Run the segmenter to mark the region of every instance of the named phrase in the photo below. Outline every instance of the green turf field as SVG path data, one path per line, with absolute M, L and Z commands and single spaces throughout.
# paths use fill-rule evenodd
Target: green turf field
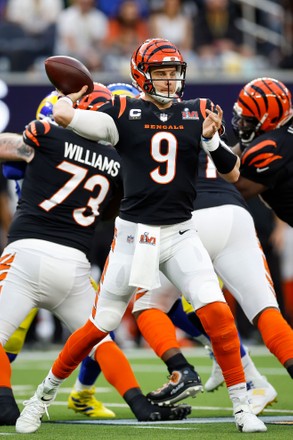
M 264 411 L 262 418 L 268 425 L 268 433 L 250 434 L 242 434 L 237 431 L 233 421 L 231 406 L 224 386 L 214 393 L 203 393 L 193 399 L 186 400 L 193 408 L 191 415 L 185 421 L 156 423 L 140 423 L 135 420 L 130 410 L 113 387 L 108 384 L 102 376 L 98 379 L 96 396 L 117 414 L 117 418 L 109 421 L 90 419 L 67 409 L 66 400 L 76 376 L 74 373 L 62 386 L 55 402 L 49 409 L 50 421 L 46 417 L 39 431 L 33 435 L 25 434 L 25 438 L 49 440 L 69 439 L 124 440 L 137 439 L 176 440 L 180 439 L 205 440 L 238 439 L 243 436 L 255 439 L 262 437 L 269 439 L 293 439 L 293 383 L 286 371 L 270 353 L 263 347 L 251 347 L 251 354 L 259 370 L 267 377 L 278 392 L 278 402 Z M 57 353 L 50 351 L 24 351 L 13 365 L 13 377 L 14 393 L 21 409 L 22 401 L 32 396 L 37 385 L 44 377 Z M 144 392 L 148 392 L 160 386 L 167 381 L 167 373 L 163 364 L 152 352 L 146 349 L 138 349 L 125 351 Z M 200 374 L 204 383 L 208 377 L 211 369 L 211 361 L 202 348 L 184 349 L 184 353 Z M 0 438 L 18 439 L 22 436 L 15 433 L 14 427 L 0 427 Z

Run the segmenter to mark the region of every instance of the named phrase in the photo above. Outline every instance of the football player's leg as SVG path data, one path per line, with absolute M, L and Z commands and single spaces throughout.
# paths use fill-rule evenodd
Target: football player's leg
M 128 240 L 124 240 L 126 231 L 123 235 L 120 246 L 115 237 L 102 275 L 98 293 L 90 317 L 83 326 L 79 328 L 70 336 L 52 367 L 44 382 L 44 388 L 52 389 L 52 386 L 57 389 L 61 382 L 70 375 L 78 365 L 90 352 L 93 347 L 104 338 L 107 334 L 118 326 L 122 318 L 124 312 L 130 300 L 135 288 L 128 286 L 129 277 L 132 259 L 132 255 L 125 252 L 124 247 Z M 74 329 L 72 322 L 72 316 L 70 316 L 70 308 L 63 305 L 58 307 L 59 316 L 68 327 Z M 117 280 L 118 273 L 121 266 L 121 261 L 124 261 L 124 279 Z M 79 279 L 75 279 L 73 284 L 75 289 L 79 289 L 79 294 L 84 291 L 79 285 Z M 120 229 L 117 233 L 119 237 Z M 85 277 L 82 277 L 82 283 Z
M 242 208 L 231 204 L 207 210 L 198 210 L 193 213 L 201 240 L 212 259 L 216 271 L 226 286 L 233 295 L 248 316 L 252 317 L 248 310 L 258 310 L 268 304 L 275 307 L 276 301 L 271 284 L 264 269 L 263 256 L 258 243 L 252 218 L 250 214 Z M 249 356 L 242 347 L 241 354 L 249 391 L 249 396 L 253 401 L 253 411 L 258 414 L 262 409 L 276 398 L 277 392 L 257 370 Z M 214 390 L 215 383 L 219 383 L 221 374 L 220 369 L 214 362 L 213 371 L 217 380 L 210 381 L 205 385 Z
M 255 233 L 253 220 L 245 209 L 234 207 L 234 220 L 229 239 L 225 248 L 214 260 L 214 265 L 217 272 L 222 279 L 225 285 L 240 305 L 250 322 L 257 326 L 267 347 L 278 359 L 287 370 L 290 376 L 293 377 L 293 330 L 288 324 L 280 312 L 276 298 L 270 273 L 266 259 Z
M 160 265 L 162 271 L 192 305 L 200 319 L 204 328 L 210 339 L 215 357 L 221 367 L 230 398 L 232 402 L 235 421 L 237 426 L 244 424 L 244 431 L 251 432 L 266 431 L 265 425 L 253 414 L 249 404 L 244 372 L 240 355 L 240 343 L 234 319 L 231 311 L 225 300 L 208 254 L 193 227 L 182 241 L 178 233 L 174 238 L 174 253 L 170 248 L 169 259 Z M 168 249 L 163 249 L 167 256 Z
M 98 363 L 95 361 L 89 356 L 88 356 L 82 361 L 78 375 L 78 377 L 75 384 L 75 389 L 77 389 L 81 390 L 92 386 L 95 382 L 99 376 L 101 372 L 101 369 Z
M 88 318 L 95 295 L 89 279 L 90 271 L 90 266 L 84 254 L 78 251 L 73 252 L 71 248 L 58 248 L 60 259 L 65 260 L 67 264 L 60 264 L 57 258 L 44 258 L 48 270 L 44 267 L 46 279 L 54 280 L 50 283 L 42 284 L 47 287 L 46 304 L 67 327 L 71 331 L 77 329 L 68 339 L 58 358 L 44 380 L 38 387 L 33 396 L 27 401 L 16 423 L 16 432 L 21 433 L 31 433 L 37 431 L 41 424 L 42 416 L 47 413 L 47 409 L 56 397 L 60 385 L 89 353 L 96 342 L 104 338 L 108 333 L 100 331 L 92 321 Z M 49 285 L 52 292 L 49 295 Z M 53 370 L 56 364 L 56 371 Z
M 212 360 L 212 367 L 211 374 L 204 386 L 206 391 L 213 391 L 219 388 L 224 383 L 224 379 L 221 368 L 215 359 L 212 349 L 211 343 L 209 338 L 205 332 L 199 319 L 193 310 L 192 306 L 182 296 L 182 299 L 177 300 L 168 314 L 175 326 L 181 329 L 193 339 L 197 342 L 203 345 Z M 240 348 L 243 348 L 242 343 Z M 188 313 L 184 310 L 188 310 Z
M 78 413 L 83 414 L 89 417 L 98 418 L 111 418 L 115 417 L 115 413 L 109 409 L 100 401 L 95 398 L 95 383 L 102 370 L 98 362 L 94 360 L 94 357 L 87 356 L 82 362 L 77 379 L 76 380 L 73 388 L 68 398 L 68 408 L 73 410 Z M 107 340 L 112 341 L 109 334 L 100 344 L 104 344 Z M 117 369 L 117 375 L 120 373 Z M 108 355 L 111 356 L 110 350 Z
M 27 294 L 29 291 L 28 283 L 18 277 L 17 274 L 21 266 L 18 256 L 11 252 L 6 248 L 2 255 L 0 265 L 0 288 L 1 292 L 0 299 L 0 425 L 9 425 L 14 424 L 19 414 L 19 411 L 13 395 L 11 380 L 11 368 L 8 356 L 3 348 L 11 336 L 16 330 L 34 305 L 32 300 Z M 11 307 L 11 304 L 16 304 L 18 307 Z
M 95 294 L 88 276 L 85 273 L 85 269 L 82 265 L 81 267 L 72 267 L 71 273 L 75 275 L 74 282 L 70 283 L 73 287 L 70 294 L 62 301 L 58 300 L 58 306 L 54 308 L 54 312 L 63 323 L 70 331 L 74 331 L 87 321 L 91 309 Z M 75 383 L 74 388 L 70 394 L 68 400 L 68 407 L 79 413 L 92 417 L 105 418 L 113 417 L 116 415 L 95 398 L 95 390 L 94 383 L 101 370 L 98 363 L 87 357 L 82 364 L 80 373 Z
M 114 386 L 122 397 L 127 391 L 139 386 L 129 363 L 124 354 L 108 334 L 96 347 L 92 354 L 84 359 L 81 365 L 78 377 L 75 383 L 74 388 L 69 397 L 68 403 L 70 408 L 87 415 L 91 417 L 107 418 L 115 416 L 115 413 L 107 408 L 99 402 L 95 400 L 93 396 L 94 390 L 94 383 L 102 370 L 104 376 L 109 383 Z M 119 364 L 119 370 L 117 367 Z
M 143 394 L 139 384 L 134 374 L 130 364 L 126 357 L 117 344 L 112 341 L 98 344 L 95 353 L 95 359 L 98 360 L 106 379 L 113 385 L 129 406 L 135 416 L 139 421 L 181 419 L 185 417 L 190 413 L 191 409 L 189 406 L 162 408 L 149 402 L 149 401 Z M 117 369 L 117 365 L 119 365 L 119 370 Z
M 253 323 L 257 326 L 261 334 L 265 344 L 271 352 L 278 358 L 280 362 L 287 370 L 293 380 L 293 330 L 283 317 L 279 310 L 271 308 L 261 311 L 257 317 L 253 319 Z
M 190 406 L 174 408 L 161 408 L 156 405 L 151 404 L 143 394 L 141 389 L 125 356 L 115 343 L 110 343 L 98 344 L 95 358 L 100 364 L 102 370 L 109 382 L 113 384 L 120 394 L 128 404 L 136 418 L 141 421 L 146 420 L 157 420 L 180 419 L 186 417 L 191 411 Z M 108 318 L 114 319 L 118 315 L 120 321 L 136 288 L 128 286 L 128 282 L 131 265 L 131 260 L 128 255 L 122 254 L 119 252 L 119 246 L 115 246 L 114 256 L 118 259 L 116 261 L 111 254 L 112 264 L 106 264 L 107 269 L 105 274 L 102 274 L 101 289 L 106 288 L 108 286 L 119 285 L 120 293 L 118 298 L 114 295 L 109 293 L 110 287 L 107 295 L 103 295 L 102 289 L 98 300 L 98 309 L 95 318 L 100 324 L 102 328 L 109 328 Z M 125 279 L 124 288 L 119 274 L 119 282 L 115 278 L 111 278 L 109 272 L 110 265 L 116 277 L 121 258 L 128 262 L 124 273 Z M 116 364 L 123 366 L 123 374 L 117 375 Z M 118 326 L 118 321 L 113 325 L 113 328 Z M 117 362 L 112 362 L 114 357 Z M 108 354 L 111 349 L 111 356 Z
M 211 347 L 210 341 L 203 329 L 199 319 L 197 323 L 193 322 L 190 317 L 196 316 L 191 306 L 187 302 L 183 297 L 176 300 L 176 301 L 168 313 L 168 315 L 172 321 L 174 325 L 182 330 L 196 341 L 200 343 L 204 346 Z M 184 301 L 188 306 L 188 310 L 192 309 L 192 311 L 185 311 L 186 306 L 184 305 Z
M 182 353 L 176 337 L 176 331 L 174 326 L 167 313 L 177 301 L 179 294 L 178 290 L 168 281 L 164 275 L 160 274 L 160 278 L 162 287 L 148 291 L 137 289 L 133 310 L 140 332 L 154 351 L 163 361 L 166 365 L 170 374 L 170 381 L 162 388 L 147 395 L 151 401 L 161 404 L 167 404 L 174 403 L 190 396 L 194 396 L 203 389 L 200 378 L 194 368 L 188 361 Z
M 203 391 L 203 387 L 199 376 L 192 365 L 190 364 L 181 351 L 179 344 L 177 340 L 175 327 L 167 314 L 158 309 L 149 309 L 135 313 L 137 323 L 142 335 L 157 355 L 165 363 L 170 374 L 169 382 L 155 391 L 148 393 L 147 397 L 153 402 L 166 405 L 180 401 L 190 396 L 195 397 L 198 393 Z
M 165 274 L 177 287 L 191 304 L 198 314 L 202 324 L 211 341 L 215 355 L 221 366 L 228 387 L 236 384 L 240 382 L 245 382 L 243 370 L 240 357 L 240 344 L 237 331 L 231 311 L 226 303 L 222 292 L 220 288 L 218 279 L 213 269 L 210 259 L 197 234 L 190 230 L 190 236 L 192 233 L 192 240 L 187 240 L 180 246 L 180 250 L 177 249 L 176 255 L 171 258 L 161 265 L 161 269 Z M 219 319 L 210 319 L 214 314 Z M 207 318 L 207 323 L 203 322 L 205 314 Z M 227 347 L 223 347 L 225 339 L 227 342 Z
M 221 369 L 214 356 L 209 338 L 205 332 L 199 319 L 193 310 L 192 306 L 183 298 L 176 301 L 176 302 L 168 314 L 175 326 L 181 329 L 197 342 L 203 345 L 212 360 L 212 367 L 211 374 L 204 386 L 206 391 L 214 391 L 224 383 L 224 378 Z M 184 310 L 188 310 L 188 313 Z
M 240 342 L 240 352 L 242 364 L 244 369 L 247 386 L 252 404 L 254 412 L 257 413 L 261 412 L 266 406 L 276 399 L 277 392 L 267 380 L 257 369 L 252 359 L 251 358 L 247 349 L 243 344 L 239 334 Z M 215 390 L 224 383 L 224 378 L 220 367 L 215 358 L 208 338 L 197 315 L 193 312 L 188 312 L 187 317 L 191 324 L 195 326 L 198 332 L 201 331 L 206 339 L 208 340 L 208 344 L 203 340 L 203 345 L 208 347 L 213 363 L 211 375 L 205 384 L 205 390 L 210 392 Z M 201 337 L 196 339 L 201 343 Z
M 4 348 L 9 359 L 12 363 L 20 352 L 24 344 L 27 333 L 39 309 L 35 308 L 30 311 L 28 315 L 25 319 L 20 325 L 18 329 L 14 332 L 5 345 Z
M 277 392 L 273 386 L 268 382 L 267 378 L 262 375 L 256 367 L 246 347 L 241 342 L 240 351 L 241 359 L 245 375 L 249 399 L 253 413 L 257 415 L 261 413 L 266 407 L 276 401 L 277 396 Z M 216 360 L 212 351 L 211 351 L 210 355 L 213 362 L 211 374 L 204 386 L 205 390 L 209 392 L 216 390 L 224 383 L 224 379 L 221 368 Z
M 95 387 L 94 385 L 101 372 L 100 364 L 89 356 L 87 356 L 81 363 L 78 375 L 73 388 L 68 398 L 68 408 L 74 410 L 74 411 L 91 417 L 102 418 L 111 418 L 115 416 L 114 412 L 109 409 L 100 401 L 95 398 Z M 98 289 L 98 285 L 91 276 L 90 281 L 95 293 Z M 111 340 L 110 334 L 102 342 L 109 338 Z M 74 306 L 79 309 L 79 305 Z
M 130 271 L 130 265 L 131 259 L 129 259 L 128 270 L 125 270 L 125 279 L 116 283 L 117 275 L 117 269 L 120 265 L 118 260 L 122 258 L 126 260 L 125 256 L 117 251 L 115 246 L 115 252 L 110 251 L 110 253 L 103 272 L 91 315 L 85 325 L 74 332 L 68 339 L 63 349 L 54 363 L 52 371 L 58 378 L 65 379 L 89 353 L 93 347 L 98 343 L 111 331 L 118 327 L 128 304 L 136 288 L 128 286 L 128 279 Z

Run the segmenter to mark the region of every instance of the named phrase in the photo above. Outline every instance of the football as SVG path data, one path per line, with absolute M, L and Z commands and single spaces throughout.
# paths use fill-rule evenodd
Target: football
M 58 90 L 67 95 L 71 93 L 77 92 L 85 85 L 89 86 L 88 87 L 86 94 L 92 93 L 94 86 L 91 74 L 84 64 L 72 57 L 66 56 L 51 56 L 45 60 L 45 70 L 49 80 L 54 86 Z

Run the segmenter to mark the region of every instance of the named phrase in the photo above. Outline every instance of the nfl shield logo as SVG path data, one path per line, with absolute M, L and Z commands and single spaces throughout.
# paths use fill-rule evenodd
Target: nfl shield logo
M 163 113 L 160 114 L 160 119 L 162 122 L 166 122 L 168 119 L 168 115 Z
M 132 243 L 134 242 L 134 236 L 132 235 L 128 235 L 127 238 L 127 243 L 131 244 Z

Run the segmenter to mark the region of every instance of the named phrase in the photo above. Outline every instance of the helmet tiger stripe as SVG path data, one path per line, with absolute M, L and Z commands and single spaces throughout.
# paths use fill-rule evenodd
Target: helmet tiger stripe
M 112 95 L 111 93 L 106 86 L 101 83 L 95 82 L 94 83 L 94 88 L 93 92 L 83 97 L 75 103 L 75 107 L 79 109 L 86 110 L 90 110 L 95 111 L 102 105 L 106 102 L 112 99 Z

